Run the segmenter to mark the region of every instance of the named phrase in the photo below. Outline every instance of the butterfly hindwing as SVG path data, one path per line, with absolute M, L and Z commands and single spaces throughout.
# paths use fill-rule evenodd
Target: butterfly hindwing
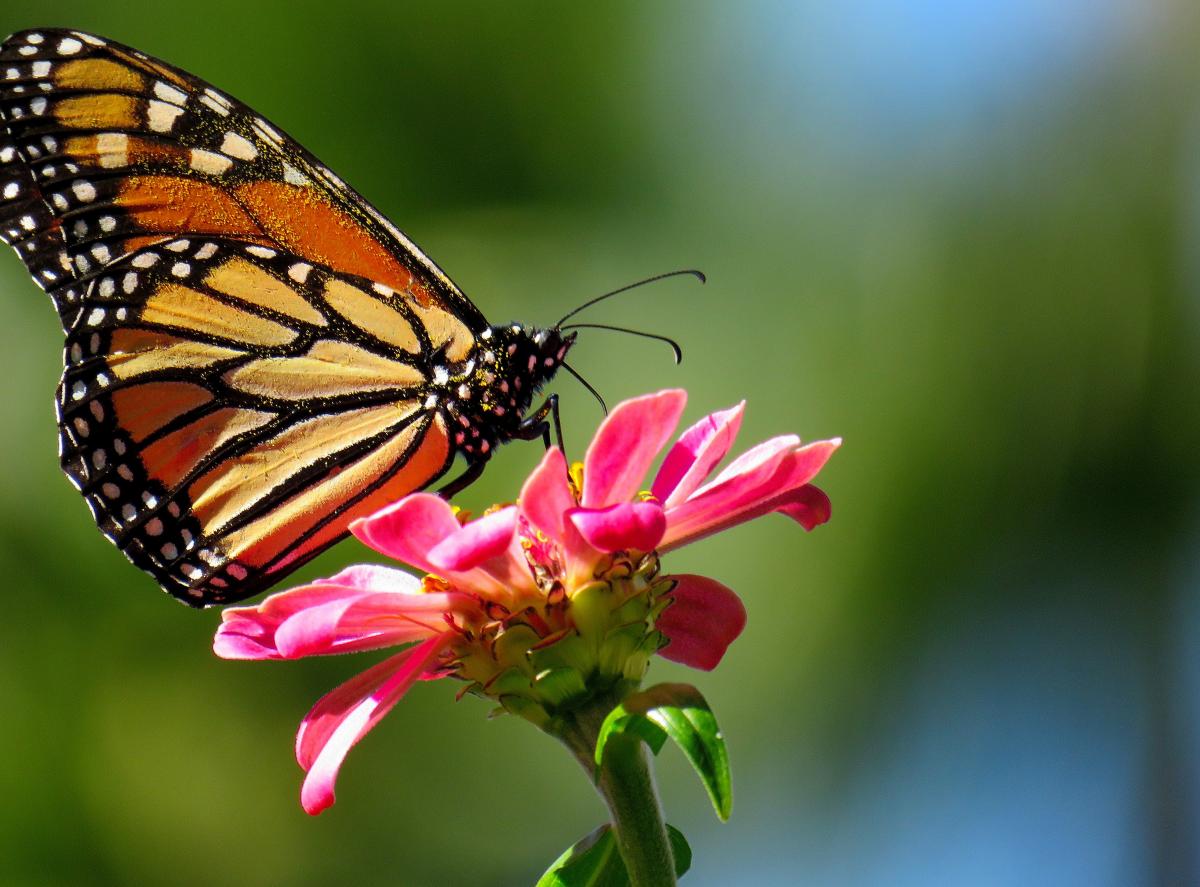
M 85 496 L 103 533 L 173 593 L 190 602 L 213 603 L 245 596 L 344 535 L 346 524 L 444 473 L 453 455 L 443 418 L 425 404 L 433 343 L 418 310 L 383 287 L 251 242 L 181 237 L 125 256 L 89 281 L 66 345 L 67 367 L 58 393 L 63 468 Z M 470 346 L 442 341 L 442 352 Z

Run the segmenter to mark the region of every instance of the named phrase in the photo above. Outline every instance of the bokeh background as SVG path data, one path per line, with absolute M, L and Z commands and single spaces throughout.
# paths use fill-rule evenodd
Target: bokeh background
M 680 755 L 668 748 L 658 763 L 667 815 L 696 849 L 691 885 L 1186 885 L 1200 883 L 1200 458 L 1200 336 L 1200 22 L 1189 0 L 1032 0 L 563 4 L 341 0 L 309 7 L 284 2 L 110 3 L 58 0 L 49 11 L 21 2 L 0 5 L 0 33 L 40 24 L 88 28 L 172 61 L 248 102 L 308 146 L 429 250 L 494 321 L 550 322 L 587 296 L 680 265 L 704 268 L 711 283 L 670 282 L 608 302 L 587 318 L 669 333 L 685 345 L 681 368 L 655 343 L 598 332 L 580 340 L 573 362 L 611 401 L 673 384 L 690 389 L 688 420 L 746 397 L 745 445 L 783 431 L 847 441 L 820 479 L 834 502 L 834 521 L 808 536 L 781 517 L 762 521 L 670 556 L 668 569 L 713 574 L 745 595 L 750 625 L 717 672 L 701 676 L 659 661 L 651 680 L 695 680 L 713 704 L 731 744 L 736 800 L 732 822 L 719 825 Z M 561 849 L 602 821 L 603 809 L 563 750 L 519 721 L 486 719 L 488 706 L 441 682 L 421 686 L 349 756 L 334 809 L 313 820 L 301 813 L 291 743 L 297 721 L 319 695 L 366 664 L 360 658 L 268 665 L 217 661 L 208 648 L 218 614 L 180 608 L 104 543 L 57 466 L 52 394 L 60 366 L 60 337 L 50 308 L 10 251 L 0 257 L 0 577 L 0 885 L 260 884 L 527 885 Z M 512 497 L 540 447 L 510 445 L 462 502 L 471 508 Z M 593 400 L 567 377 L 560 381 L 568 446 L 580 454 L 600 416 Z M 350 540 L 301 574 L 326 574 L 367 554 Z

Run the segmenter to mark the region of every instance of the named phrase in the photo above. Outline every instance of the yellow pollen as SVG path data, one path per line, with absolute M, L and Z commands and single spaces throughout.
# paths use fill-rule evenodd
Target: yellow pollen
M 577 501 L 581 498 L 583 487 L 583 473 L 584 467 L 581 462 L 573 462 L 569 469 L 568 476 L 574 497 Z
M 435 574 L 426 574 L 421 580 L 421 589 L 422 593 L 441 593 L 448 592 L 452 586 L 448 580 Z

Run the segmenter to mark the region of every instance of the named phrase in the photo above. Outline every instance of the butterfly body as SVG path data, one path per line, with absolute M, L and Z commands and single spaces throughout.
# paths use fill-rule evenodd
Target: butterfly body
M 57 308 L 66 336 L 65 367 L 57 398 L 62 467 L 87 501 L 102 532 L 173 595 L 194 607 L 236 601 L 262 590 L 345 535 L 349 522 L 444 476 L 460 454 L 472 479 L 500 443 L 542 435 L 546 409 L 530 411 L 538 391 L 560 366 L 574 336 L 512 324 L 492 327 L 459 288 L 401 232 L 294 141 L 249 109 L 198 79 L 129 48 L 82 32 L 45 29 L 12 35 L 0 47 L 0 239 L 10 243 Z

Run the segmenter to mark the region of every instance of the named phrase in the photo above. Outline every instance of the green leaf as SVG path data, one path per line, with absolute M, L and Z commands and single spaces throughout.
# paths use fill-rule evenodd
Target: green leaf
M 629 879 L 610 826 L 605 824 L 592 832 L 563 853 L 537 882 L 536 887 L 628 887 Z
M 609 824 L 605 824 L 592 832 L 563 853 L 537 882 L 536 887 L 629 887 L 630 881 Z M 692 851 L 682 833 L 668 824 L 668 836 L 673 854 L 676 877 L 680 877 L 689 870 L 692 860 Z
M 690 685 L 672 683 L 659 685 L 629 696 L 609 713 L 601 727 L 596 746 L 595 759 L 598 770 L 603 760 L 604 748 L 611 737 L 618 734 L 632 735 L 642 739 L 656 755 L 668 736 L 678 745 L 698 773 L 719 818 L 726 821 L 731 813 L 732 797 L 727 750 L 714 716 L 700 692 Z
M 668 832 L 668 839 L 671 845 L 676 877 L 681 877 L 690 869 L 692 862 L 692 851 L 684 835 L 677 829 L 668 823 L 666 827 Z

